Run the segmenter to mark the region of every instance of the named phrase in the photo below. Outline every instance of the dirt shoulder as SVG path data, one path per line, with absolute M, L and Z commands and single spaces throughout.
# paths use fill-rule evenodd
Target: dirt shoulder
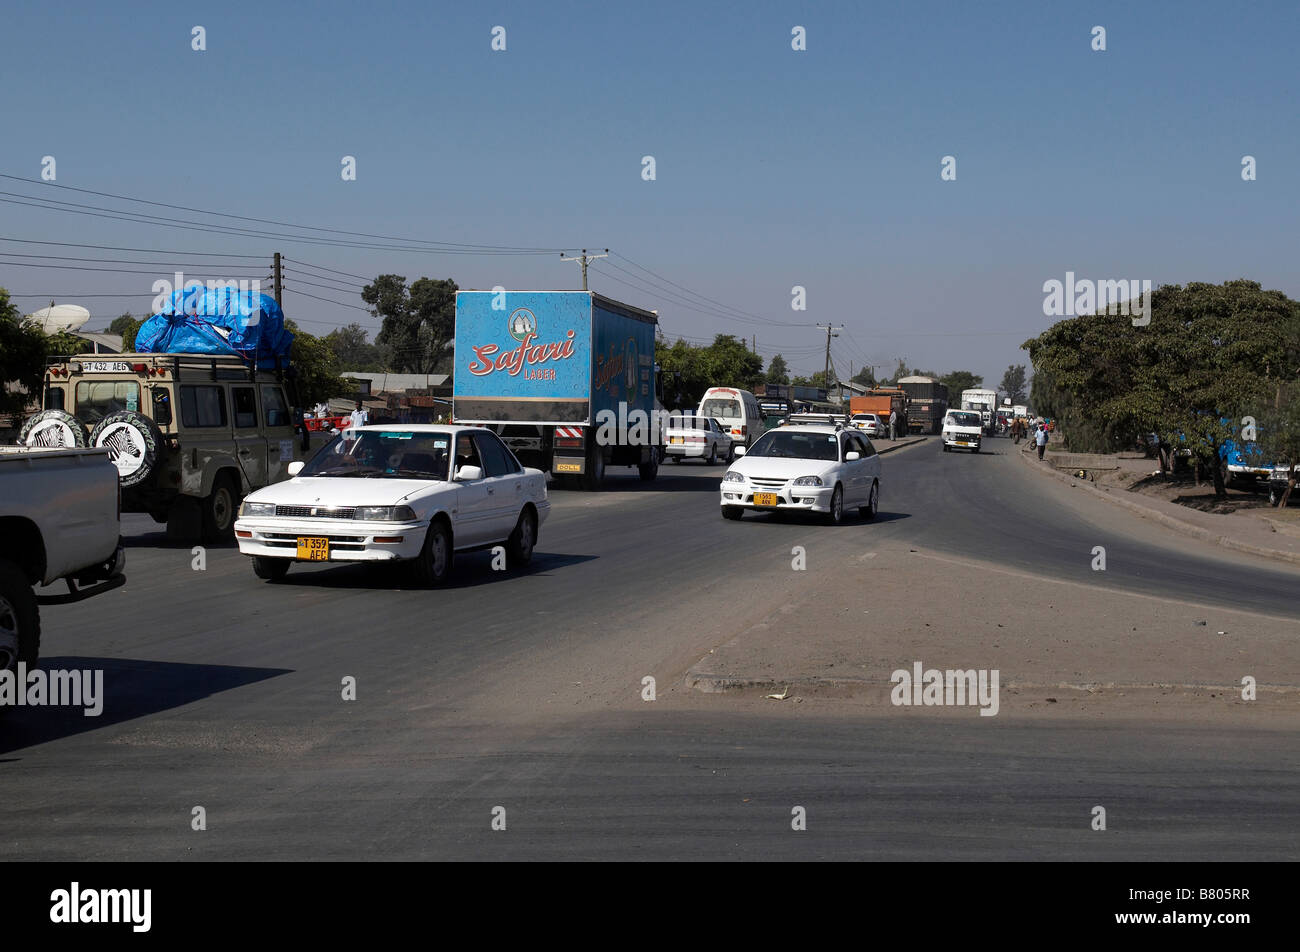
M 1094 588 L 889 543 L 859 553 L 857 565 L 897 563 L 914 591 L 935 592 L 932 598 L 866 601 L 845 596 L 842 580 L 809 578 L 795 598 L 700 659 L 686 675 L 686 684 L 700 691 L 842 697 L 889 709 L 895 671 L 922 668 L 999 671 L 1001 714 L 1062 705 L 1075 710 L 1142 713 L 1183 705 L 1205 717 L 1300 716 L 1300 621 Z M 1254 678 L 1257 700 L 1242 700 L 1243 678 Z

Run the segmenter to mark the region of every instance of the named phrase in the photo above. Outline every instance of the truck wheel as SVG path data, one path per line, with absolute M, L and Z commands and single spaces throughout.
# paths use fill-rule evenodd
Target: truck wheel
M 444 582 L 450 574 L 453 562 L 453 546 L 451 533 L 446 523 L 440 519 L 435 519 L 427 531 L 424 545 L 419 556 L 410 563 L 410 576 L 413 583 L 420 587 L 427 588 L 434 587 Z
M 581 486 L 584 491 L 595 491 L 599 490 L 604 480 L 605 472 L 605 464 L 603 452 L 598 445 L 588 452 L 586 471 L 581 477 Z
M 520 514 L 516 527 L 506 542 L 507 565 L 511 568 L 518 568 L 528 565 L 531 560 L 537 537 L 537 518 L 531 509 L 525 508 Z
M 878 510 L 878 482 L 874 482 L 871 488 L 867 507 L 859 507 L 859 515 L 865 520 L 871 520 L 875 518 Z
M 23 425 L 20 431 L 20 443 L 29 447 L 76 447 L 83 448 L 89 446 L 89 437 L 85 426 L 72 415 L 62 410 L 51 409 L 42 411 L 30 417 Z
M 639 475 L 642 481 L 652 481 L 656 479 L 659 465 L 656 453 L 649 462 L 638 464 Z
M 260 556 L 252 556 L 252 563 L 253 570 L 256 577 L 272 582 L 282 581 L 286 576 L 292 563 L 290 559 L 273 558 Z
M 91 446 L 109 449 L 110 460 L 117 466 L 121 487 L 127 488 L 145 483 L 157 472 L 163 451 L 163 436 L 153 420 L 137 412 L 128 410 L 111 412 L 97 424 L 90 437 Z
M 14 670 L 20 661 L 31 667 L 36 664 L 39 653 L 40 625 L 39 610 L 34 591 L 25 574 L 12 562 L 0 561 L 0 670 Z M 26 686 L 17 686 L 21 691 Z
M 212 490 L 201 502 L 202 516 L 202 540 L 207 543 L 219 543 L 229 541 L 234 538 L 234 524 L 238 502 L 234 487 L 228 476 L 221 474 L 214 479 Z

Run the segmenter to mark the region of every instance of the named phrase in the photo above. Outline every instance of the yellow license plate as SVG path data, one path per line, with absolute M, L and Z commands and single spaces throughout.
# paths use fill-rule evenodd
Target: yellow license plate
M 672 444 L 684 444 L 684 438 L 678 437 L 671 437 L 669 441 Z
M 774 507 L 779 505 L 779 495 L 774 493 L 754 493 L 753 497 L 753 501 L 756 506 L 769 506 Z
M 577 463 L 557 463 L 555 466 L 555 472 L 560 473 L 570 472 L 575 473 L 581 472 L 581 465 Z
M 325 537 L 297 537 L 297 559 L 309 561 L 329 561 L 329 540 Z

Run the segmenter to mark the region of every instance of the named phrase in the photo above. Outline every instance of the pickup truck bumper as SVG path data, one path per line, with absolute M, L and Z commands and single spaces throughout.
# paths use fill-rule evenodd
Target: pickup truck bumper
M 65 579 L 68 590 L 67 594 L 53 595 L 36 595 L 36 601 L 42 605 L 56 605 L 74 603 L 122 586 L 126 581 L 124 573 L 125 561 L 125 549 L 120 543 L 110 559 L 79 574 Z

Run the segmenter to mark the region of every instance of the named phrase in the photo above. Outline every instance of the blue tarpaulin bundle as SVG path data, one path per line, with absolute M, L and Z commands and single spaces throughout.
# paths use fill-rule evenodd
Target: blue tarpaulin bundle
M 251 290 L 226 287 L 203 287 L 196 284 L 174 292 L 167 306 L 144 322 L 137 332 L 135 350 L 141 353 L 186 353 L 238 355 L 262 368 L 273 368 L 278 360 L 287 363 L 294 335 L 284 328 L 283 312 L 272 297 Z

